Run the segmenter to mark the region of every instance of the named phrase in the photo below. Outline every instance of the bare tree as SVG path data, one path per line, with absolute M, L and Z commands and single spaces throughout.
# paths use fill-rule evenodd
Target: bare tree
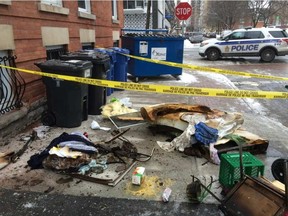
M 233 29 L 236 22 L 241 18 L 244 16 L 244 11 L 246 11 L 247 5 L 247 1 L 209 1 L 207 6 L 206 23 L 209 25 L 207 26 L 212 25 L 213 28 L 217 27 L 218 32 L 224 29 Z
M 167 15 L 171 15 L 165 19 L 170 23 L 171 28 L 169 33 L 171 33 L 179 24 L 179 22 L 177 18 L 175 17 L 174 12 L 176 6 L 174 0 L 165 0 L 165 6 L 166 4 L 165 10 L 165 14 Z
M 268 24 L 269 26 L 270 19 L 280 11 L 288 6 L 288 2 L 287 1 L 279 0 L 249 0 L 248 3 L 248 7 L 252 23 L 253 27 L 256 27 L 260 19 L 263 19 L 264 24 L 265 28 Z

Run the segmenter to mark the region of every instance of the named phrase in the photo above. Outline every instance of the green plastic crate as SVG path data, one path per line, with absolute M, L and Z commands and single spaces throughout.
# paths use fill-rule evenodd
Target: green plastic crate
M 221 158 L 219 176 L 219 182 L 225 187 L 229 188 L 233 187 L 236 183 L 240 181 L 241 177 L 240 168 L 240 158 L 239 153 L 229 153 L 225 154 L 221 154 Z M 242 155 L 242 160 L 244 173 L 249 176 L 253 177 L 257 177 L 261 175 L 263 176 L 264 174 L 264 164 L 258 159 L 250 153 L 248 152 L 243 152 Z

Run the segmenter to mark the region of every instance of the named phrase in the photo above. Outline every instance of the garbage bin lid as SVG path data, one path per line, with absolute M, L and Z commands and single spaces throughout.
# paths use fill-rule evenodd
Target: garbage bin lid
M 109 55 L 105 53 L 94 50 L 83 50 L 79 51 L 73 52 L 63 55 L 60 56 L 60 59 L 65 60 L 70 60 L 74 59 L 90 61 L 93 63 L 99 63 L 97 62 L 107 61 L 105 60 L 109 59 Z
M 88 61 L 77 60 L 73 60 L 65 61 L 56 59 L 53 59 L 42 62 L 33 63 L 37 66 L 43 71 L 52 73 L 59 74 L 72 75 L 83 76 L 82 72 L 86 73 L 84 72 L 88 69 L 90 70 L 93 66 L 93 64 L 92 63 Z
M 110 59 L 111 59 L 111 63 L 115 63 L 116 61 L 116 53 L 115 51 L 111 49 L 101 48 L 95 48 L 94 50 L 105 54 L 109 55 Z

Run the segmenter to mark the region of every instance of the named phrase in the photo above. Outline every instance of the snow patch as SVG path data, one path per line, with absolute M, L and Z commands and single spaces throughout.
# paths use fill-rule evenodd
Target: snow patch
M 24 209 L 25 208 L 33 208 L 37 206 L 37 204 L 35 203 L 31 203 L 27 202 L 29 203 L 23 204 Z
M 198 80 L 194 75 L 186 73 L 181 73 L 183 74 L 179 76 L 180 78 L 180 80 L 178 81 L 185 83 L 196 83 L 200 82 Z

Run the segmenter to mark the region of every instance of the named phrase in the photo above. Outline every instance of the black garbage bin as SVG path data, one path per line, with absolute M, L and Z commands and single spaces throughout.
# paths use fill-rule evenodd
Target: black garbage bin
M 43 77 L 43 81 L 46 87 L 47 102 L 48 108 L 47 112 L 42 116 L 42 121 L 44 125 L 63 127 L 71 128 L 80 126 L 83 120 L 87 120 L 88 116 L 88 85 L 86 84 L 47 77 Z M 91 70 L 93 66 L 90 61 L 83 61 L 79 60 L 69 61 L 56 60 L 52 59 L 45 62 L 35 63 L 41 70 L 43 72 L 65 75 L 81 77 L 91 77 Z
M 80 51 L 69 53 L 65 55 L 61 55 L 59 59 L 66 60 L 83 60 L 90 61 L 93 65 L 91 78 L 100 79 L 106 80 L 107 78 L 107 74 L 109 73 L 110 65 L 110 59 L 109 55 L 102 52 L 100 52 L 96 50 L 82 50 L 84 51 Z M 106 104 L 107 96 L 106 87 L 97 86 L 93 85 L 88 85 L 88 114 L 91 115 L 97 115 L 101 114 L 101 106 L 105 105 Z

